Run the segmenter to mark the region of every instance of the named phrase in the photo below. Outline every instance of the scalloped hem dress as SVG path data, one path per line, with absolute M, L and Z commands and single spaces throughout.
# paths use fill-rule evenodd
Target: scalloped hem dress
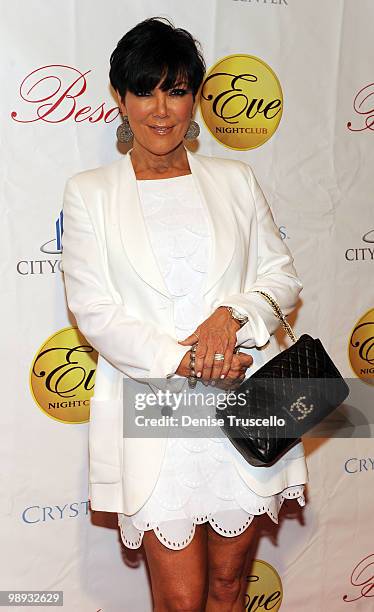
M 278 524 L 278 514 L 285 499 L 296 499 L 300 506 L 305 506 L 304 483 L 289 487 L 273 495 L 265 497 L 258 495 L 244 482 L 236 468 L 232 458 L 237 451 L 227 438 L 175 438 L 168 438 L 159 476 L 151 495 L 142 507 L 133 515 L 118 514 L 118 523 L 122 541 L 127 548 L 135 549 L 141 547 L 144 531 L 153 529 L 159 541 L 169 549 L 178 550 L 187 547 L 194 536 L 196 525 L 208 522 L 217 533 L 226 537 L 233 537 L 245 531 L 251 523 L 255 516 L 266 513 L 274 523 Z M 178 340 L 187 337 L 201 321 L 203 309 L 201 288 L 209 259 L 210 239 L 208 220 L 192 176 L 190 174 L 166 179 L 137 180 L 138 191 L 149 238 L 167 287 L 173 297 L 175 326 Z

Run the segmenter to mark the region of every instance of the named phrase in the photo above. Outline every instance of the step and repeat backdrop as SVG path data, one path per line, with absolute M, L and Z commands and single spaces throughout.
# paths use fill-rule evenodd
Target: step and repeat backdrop
M 271 206 L 280 234 L 290 249 L 304 287 L 299 305 L 289 318 L 297 334 L 305 332 L 320 338 L 342 373 L 370 402 L 374 381 L 374 171 L 374 49 L 372 40 L 373 0 L 238 0 L 174 1 L 86 0 L 10 2 L 1 1 L 1 121 L 2 271 L 2 395 L 0 462 L 2 555 L 1 590 L 55 590 L 64 592 L 64 609 L 70 612 L 151 611 L 152 605 L 144 553 L 123 548 L 114 514 L 90 511 L 88 495 L 88 435 L 89 401 L 93 391 L 97 356 L 80 335 L 66 306 L 61 259 L 61 239 L 63 232 L 62 196 L 66 179 L 76 172 L 108 163 L 126 153 L 117 147 L 116 130 L 121 118 L 108 78 L 109 56 L 123 33 L 148 16 L 165 16 L 200 40 L 208 68 L 196 116 L 202 130 L 194 150 L 203 154 L 243 160 L 251 164 Z M 247 610 L 371 612 L 374 593 L 374 543 L 371 535 L 374 500 L 374 451 L 369 424 L 356 430 L 354 420 L 360 406 L 351 407 L 352 427 L 347 435 L 329 434 L 304 440 L 310 477 L 304 509 L 286 500 L 276 527 L 267 516 L 255 518 L 259 526 L 248 571 Z M 5 609 L 25 609 L 9 603 Z

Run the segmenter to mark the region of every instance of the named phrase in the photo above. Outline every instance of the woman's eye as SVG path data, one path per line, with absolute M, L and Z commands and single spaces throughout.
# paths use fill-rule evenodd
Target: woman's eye
M 183 96 L 187 94 L 190 90 L 189 89 L 175 88 L 170 90 L 169 89 L 169 94 L 173 96 Z M 146 91 L 138 90 L 135 95 L 139 97 L 147 97 L 152 95 L 152 91 Z
M 176 89 L 172 89 L 170 92 L 172 96 L 173 95 L 183 96 L 188 93 L 189 90 L 185 89 L 181 89 L 180 88 Z

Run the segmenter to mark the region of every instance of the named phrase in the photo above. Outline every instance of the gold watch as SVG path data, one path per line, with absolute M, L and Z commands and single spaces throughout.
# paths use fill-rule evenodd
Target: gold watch
M 234 308 L 230 306 L 226 306 L 227 309 L 230 313 L 233 319 L 237 321 L 240 325 L 240 327 L 244 326 L 248 321 L 248 316 L 244 314 L 243 314 Z

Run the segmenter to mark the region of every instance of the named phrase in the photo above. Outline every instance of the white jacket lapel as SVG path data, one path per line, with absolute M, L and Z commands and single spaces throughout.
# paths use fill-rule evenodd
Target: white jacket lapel
M 224 273 L 230 263 L 234 253 L 235 245 L 235 236 L 233 216 L 230 202 L 226 201 L 217 184 L 218 177 L 212 172 L 213 166 L 210 158 L 192 153 L 186 149 L 191 172 L 206 212 L 209 224 L 211 237 L 211 254 L 204 286 L 204 295 L 214 286 Z M 119 223 L 123 247 L 134 268 L 144 281 L 163 295 L 171 299 L 153 251 L 149 238 L 138 192 L 136 177 L 131 160 L 130 151 L 124 157 L 121 169 L 119 189 L 117 195 L 118 199 Z
M 225 272 L 231 261 L 235 250 L 235 230 L 232 203 L 219 186 L 220 181 L 226 181 L 226 177 L 218 175 L 221 169 L 216 167 L 214 160 L 208 157 L 194 154 L 186 150 L 192 174 L 206 210 L 210 228 L 211 240 L 211 255 L 203 290 L 205 294 L 216 284 Z
M 117 197 L 119 198 L 118 205 L 120 224 L 120 230 L 123 247 L 133 267 L 142 279 L 148 284 L 162 294 L 169 298 L 171 297 L 168 291 L 154 255 L 154 253 L 150 242 L 137 188 L 136 177 L 132 164 L 129 152 L 124 157 L 123 171 L 120 178 L 120 183 Z

